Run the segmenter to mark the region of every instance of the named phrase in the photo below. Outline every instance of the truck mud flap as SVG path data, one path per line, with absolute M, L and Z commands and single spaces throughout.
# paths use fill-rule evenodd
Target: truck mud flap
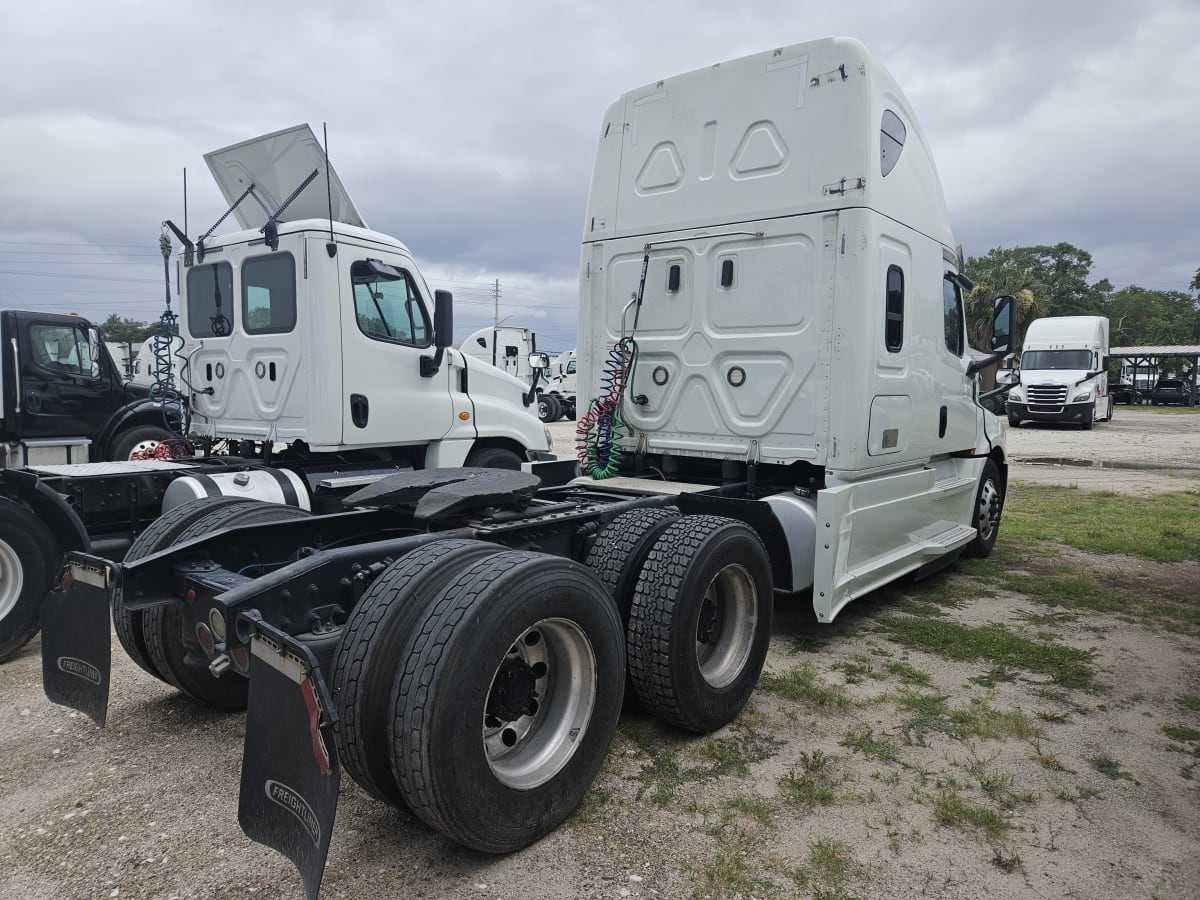
M 249 838 L 274 849 L 290 859 L 301 875 L 309 900 L 315 900 L 319 891 L 335 817 L 341 770 L 333 732 L 335 718 L 329 694 L 312 651 L 283 632 L 256 620 L 251 645 L 248 707 L 239 802 L 239 825 Z
M 111 657 L 110 592 L 118 586 L 119 571 L 115 564 L 101 558 L 79 552 L 70 552 L 66 557 L 60 586 L 49 593 L 41 611 L 43 690 L 52 702 L 78 710 L 103 727 L 105 723 L 110 687 Z

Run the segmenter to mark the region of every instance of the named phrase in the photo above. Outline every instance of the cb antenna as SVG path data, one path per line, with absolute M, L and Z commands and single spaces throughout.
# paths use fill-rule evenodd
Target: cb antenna
M 337 251 L 334 235 L 331 187 L 331 180 L 327 133 L 327 124 L 323 121 L 323 139 L 326 169 L 327 202 L 327 206 L 329 218 L 330 238 L 326 246 L 327 253 L 331 258 L 335 256 Z

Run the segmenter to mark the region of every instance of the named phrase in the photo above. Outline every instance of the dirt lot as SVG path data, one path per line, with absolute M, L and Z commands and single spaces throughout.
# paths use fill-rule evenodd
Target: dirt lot
M 1182 517 L 1196 515 L 1194 500 L 1158 496 L 1154 508 L 1160 540 L 1145 541 L 1148 556 L 1098 551 L 1036 537 L 1045 520 L 1081 514 L 1085 547 L 1095 490 L 1125 492 L 1131 504 L 1161 492 L 1200 491 L 1200 417 L 1121 409 L 1114 422 L 1086 432 L 1029 427 L 1012 433 L 1012 498 L 996 554 L 918 584 L 907 582 L 855 603 L 831 627 L 816 624 L 807 594 L 779 600 L 766 676 L 748 707 L 733 725 L 705 739 L 682 735 L 636 713 L 626 713 L 606 768 L 582 809 L 561 829 L 530 849 L 502 859 L 465 852 L 345 781 L 322 897 L 969 897 L 980 896 L 1195 897 L 1200 874 L 1200 547 L 1177 553 Z M 282 858 L 244 839 L 235 821 L 243 717 L 204 713 L 133 665 L 114 642 L 113 702 L 106 730 L 43 699 L 38 643 L 0 669 L 0 868 L 8 872 L 3 894 L 15 897 L 302 897 L 299 880 Z M 558 424 L 557 451 L 568 453 L 570 425 Z M 1063 465 L 1067 459 L 1099 460 L 1104 466 Z

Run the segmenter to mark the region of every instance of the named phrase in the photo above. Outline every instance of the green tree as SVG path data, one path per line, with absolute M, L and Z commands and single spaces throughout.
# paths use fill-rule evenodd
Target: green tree
M 101 339 L 108 342 L 116 342 L 134 345 L 139 344 L 152 334 L 156 326 L 141 322 L 128 318 L 121 318 L 115 313 L 109 315 L 107 319 L 98 326 Z
M 1028 287 L 1035 295 L 1035 305 L 1042 310 L 1041 314 L 1052 316 L 1102 314 L 1102 309 L 1113 288 L 1106 278 L 1089 284 L 1088 278 L 1094 265 L 1091 254 L 1066 242 L 1051 245 L 992 249 L 982 258 L 969 258 L 966 268 L 967 276 L 977 281 L 984 272 L 1014 270 L 1028 275 Z
M 1111 342 L 1118 346 L 1195 344 L 1200 326 L 1200 310 L 1197 299 L 1181 291 L 1152 291 L 1133 285 L 1115 291 L 1102 313 L 1109 317 Z

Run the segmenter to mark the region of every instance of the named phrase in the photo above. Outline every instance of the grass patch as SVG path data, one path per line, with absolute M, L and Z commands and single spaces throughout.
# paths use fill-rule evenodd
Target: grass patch
M 992 663 L 1046 675 L 1062 688 L 1087 689 L 1093 686 L 1094 671 L 1090 663 L 1092 656 L 1090 652 L 1029 639 L 1016 635 L 996 624 L 977 628 L 950 622 L 902 617 L 885 619 L 882 626 L 893 640 L 906 646 L 958 661 Z
M 1089 763 L 1096 771 L 1112 780 L 1127 780 L 1137 783 L 1129 772 L 1122 769 L 1117 761 L 1105 755 L 1098 755 L 1090 758 Z
M 759 874 L 762 868 L 755 852 L 759 843 L 757 837 L 734 825 L 722 824 L 715 835 L 721 843 L 720 851 L 715 859 L 700 870 L 701 884 L 693 891 L 693 897 L 719 897 L 750 896 L 766 894 L 775 895 L 778 891 L 777 884 Z
M 870 656 L 858 654 L 851 660 L 845 660 L 834 662 L 829 668 L 842 672 L 847 684 L 856 684 L 861 683 L 868 678 L 875 680 L 883 680 L 887 677 L 885 673 L 876 670 L 874 663 Z
M 1163 733 L 1170 738 L 1181 743 L 1195 742 L 1200 741 L 1200 730 L 1178 725 L 1164 725 L 1162 728 Z
M 1008 831 L 1010 825 L 1006 817 L 998 811 L 984 806 L 970 803 L 953 788 L 947 788 L 942 790 L 935 799 L 933 813 L 934 822 L 939 826 L 958 827 L 971 827 L 982 830 L 989 840 L 998 840 Z
M 849 728 L 840 742 L 841 745 L 857 751 L 868 757 L 885 762 L 895 762 L 897 758 L 897 749 L 895 743 L 886 737 L 876 737 L 870 727 L 864 725 Z
M 734 814 L 753 819 L 763 826 L 771 825 L 774 816 L 777 811 L 775 805 L 761 798 L 754 797 L 737 796 L 723 801 L 723 807 Z
M 814 665 L 805 662 L 781 675 L 765 673 L 760 677 L 759 688 L 792 701 L 809 703 L 824 708 L 847 708 L 851 703 L 842 686 L 828 685 L 819 680 Z
M 986 700 L 976 698 L 971 700 L 967 706 L 950 711 L 950 719 L 960 737 L 974 736 L 986 739 L 996 739 L 1012 737 L 1027 740 L 1042 736 L 1040 729 L 1022 710 L 998 710 L 988 704 Z
M 833 805 L 837 798 L 835 783 L 828 770 L 831 758 L 820 750 L 810 753 L 802 752 L 799 767 L 794 767 L 779 779 L 779 787 L 786 803 L 810 808 Z
M 1173 492 L 1143 497 L 1073 490 L 1059 486 L 1021 485 L 1008 494 L 1002 527 L 1004 539 L 1036 545 L 1061 543 L 1093 553 L 1113 553 L 1166 562 L 1200 559 L 1200 493 Z
M 1181 695 L 1176 698 L 1176 704 L 1182 709 L 1194 712 L 1200 712 L 1200 695 L 1186 694 L 1188 695 Z
M 931 674 L 902 662 L 891 662 L 886 665 L 886 671 L 898 678 L 903 684 L 914 686 L 927 686 L 931 684 L 932 678 Z
M 797 887 L 814 898 L 829 900 L 848 897 L 847 882 L 861 873 L 861 867 L 855 863 L 848 844 L 838 840 L 824 840 L 811 843 L 808 863 L 792 871 L 792 877 Z
M 724 776 L 747 777 L 750 773 L 750 765 L 768 758 L 782 745 L 779 740 L 744 726 L 735 725 L 728 737 L 706 739 L 695 750 L 704 762 L 695 766 L 681 766 L 676 754 L 664 747 L 650 752 L 652 758 L 631 778 L 641 783 L 637 795 L 640 800 L 644 797 L 657 806 L 666 806 L 674 799 L 675 791 L 684 784 L 708 782 Z

